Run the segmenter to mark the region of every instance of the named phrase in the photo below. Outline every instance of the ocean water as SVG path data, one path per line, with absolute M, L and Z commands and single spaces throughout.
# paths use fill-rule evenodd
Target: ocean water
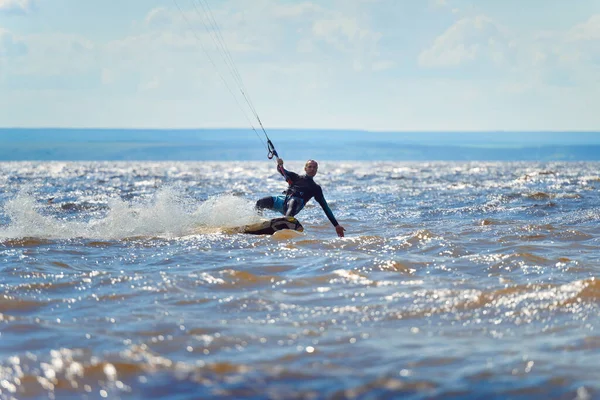
M 280 155 L 286 159 L 305 160 L 312 158 L 319 160 L 402 161 L 480 161 L 600 161 L 600 132 L 379 132 L 346 130 L 288 129 L 274 129 L 268 131 Z M 0 160 L 9 161 L 31 160 L 66 161 L 94 160 L 133 161 L 234 161 L 243 160 L 264 161 L 267 153 L 264 132 L 249 129 L 130 129 L 0 128 Z
M 300 399 L 600 399 L 600 162 L 466 162 L 322 161 L 316 179 L 347 235 L 339 238 L 314 199 L 298 217 L 305 227 L 305 233 L 257 236 L 232 233 L 232 227 L 260 219 L 252 209 L 256 199 L 285 189 L 272 161 L 209 161 L 205 162 L 45 161 L 0 162 L 0 398 L 5 399 L 197 399 L 201 398 Z M 301 161 L 286 161 L 287 168 L 301 172 Z

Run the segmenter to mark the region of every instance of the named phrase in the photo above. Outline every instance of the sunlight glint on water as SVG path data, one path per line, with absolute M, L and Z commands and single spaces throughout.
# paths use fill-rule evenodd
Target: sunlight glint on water
M 597 163 L 456 163 L 322 162 L 317 180 L 338 220 L 347 230 L 347 238 L 339 239 L 318 205 L 311 201 L 299 217 L 307 231 L 298 235 L 256 236 L 228 233 L 230 227 L 255 222 L 254 202 L 262 196 L 281 193 L 285 185 L 270 162 L 132 163 L 123 162 L 49 163 L 0 163 L 5 191 L 1 194 L 0 367 L 0 398 L 136 398 L 189 396 L 219 398 L 247 397 L 264 398 L 595 398 L 600 395 L 598 360 L 600 353 L 599 283 L 600 177 Z M 300 172 L 303 163 L 290 161 L 287 167 Z

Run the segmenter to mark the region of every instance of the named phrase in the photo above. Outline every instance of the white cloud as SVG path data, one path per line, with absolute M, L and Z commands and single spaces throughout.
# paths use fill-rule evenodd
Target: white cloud
M 11 61 L 13 72 L 18 75 L 31 75 L 46 76 L 67 75 L 71 73 L 84 73 L 94 66 L 96 61 L 95 46 L 93 42 L 79 35 L 59 34 L 47 34 L 43 35 L 30 35 L 20 37 L 18 42 L 21 49 L 21 54 L 27 57 L 13 57 Z
M 570 30 L 567 35 L 567 39 L 576 41 L 595 40 L 600 40 L 600 13 L 592 16 L 585 22 L 577 25 Z
M 447 0 L 430 0 L 430 7 L 436 9 L 445 8 L 449 6 Z
M 154 76 L 148 80 L 141 82 L 138 88 L 143 91 L 150 91 L 158 89 L 161 85 L 160 77 Z
M 162 46 L 167 45 L 180 49 L 193 46 L 200 50 L 204 49 L 211 52 L 217 51 L 220 47 L 219 43 L 221 39 L 214 33 L 212 17 L 216 22 L 219 28 L 219 33 L 232 53 L 241 52 L 239 53 L 261 52 L 266 51 L 259 45 L 264 43 L 257 40 L 257 36 L 262 33 L 271 41 L 278 36 L 270 31 L 265 35 L 265 24 L 258 20 L 254 24 L 250 24 L 244 18 L 256 18 L 250 14 L 242 17 L 239 13 L 225 9 L 213 10 L 209 13 L 199 7 L 193 7 L 189 9 L 169 9 L 161 7 L 150 10 L 145 17 L 145 25 L 156 35 L 151 39 L 160 41 Z M 125 38 L 120 41 L 126 41 L 130 38 Z
M 389 0 L 380 2 L 335 0 L 309 1 L 253 0 L 251 8 L 245 0 L 212 1 L 212 12 L 257 110 L 268 126 L 356 127 L 390 129 L 491 129 L 528 127 L 589 126 L 600 120 L 590 110 L 588 115 L 570 105 L 599 104 L 600 16 L 587 16 L 571 27 L 553 30 L 551 23 L 543 26 L 546 32 L 535 31 L 534 21 L 525 28 L 511 14 L 493 13 L 496 7 L 481 6 L 470 14 L 451 14 L 452 6 L 464 4 L 455 0 L 439 1 L 439 12 L 431 12 L 435 2 L 404 2 Z M 133 17 L 129 13 L 113 28 L 101 33 L 93 23 L 80 22 L 86 15 L 76 14 L 78 23 L 50 20 L 48 24 L 75 34 L 49 33 L 34 35 L 0 29 L 0 100 L 11 106 L 11 116 L 20 109 L 8 101 L 16 97 L 39 107 L 37 115 L 43 115 L 44 104 L 65 98 L 65 112 L 39 117 L 35 123 L 47 123 L 45 117 L 77 124 L 72 109 L 103 109 L 101 114 L 89 113 L 95 125 L 115 125 L 247 126 L 218 73 L 229 79 L 229 70 L 221 64 L 216 45 L 202 23 L 203 11 L 182 0 L 177 3 L 187 7 L 182 13 L 170 3 L 153 9 L 144 2 Z M 201 44 L 218 64 L 216 69 L 210 64 Z
M 8 31 L 0 28 L 0 58 L 7 57 L 12 57 L 25 55 L 27 52 L 27 47 L 23 41 Z
M 584 74 L 586 79 L 597 80 L 600 67 L 600 15 L 594 15 L 584 22 L 575 26 L 564 35 L 560 35 L 554 41 L 555 44 L 553 50 L 561 65 L 566 66 L 577 71 L 578 75 Z
M 262 57 L 264 63 L 292 64 L 307 60 L 317 63 L 335 62 L 339 68 L 350 70 L 372 70 L 374 63 L 387 62 L 380 59 L 378 47 L 381 34 L 372 30 L 365 21 L 361 21 L 360 3 L 353 3 L 351 7 L 343 3 L 334 9 L 321 7 L 310 2 L 294 3 L 284 3 L 272 0 L 257 0 L 254 7 L 234 7 L 235 3 L 211 10 L 212 15 L 216 21 L 227 48 L 238 63 L 243 63 L 244 59 Z M 158 42 L 165 48 L 169 45 L 173 48 L 204 51 L 215 63 L 220 64 L 223 60 L 217 51 L 220 47 L 216 38 L 209 33 L 211 24 L 208 13 L 203 9 L 192 7 L 188 9 L 174 9 L 156 8 L 147 13 L 145 20 L 148 27 L 158 35 L 153 41 L 156 48 Z
M 365 45 L 369 46 L 376 45 L 377 41 L 380 39 L 381 35 L 361 27 L 356 19 L 343 16 L 337 16 L 337 18 L 325 19 L 318 20 L 313 23 L 312 31 L 315 37 L 324 41 L 334 46 L 337 50 L 345 52 L 352 50 L 354 46 L 358 46 Z
M 106 85 L 110 85 L 116 81 L 116 76 L 115 71 L 109 68 L 102 68 L 101 73 L 101 80 L 102 84 Z
M 377 61 L 372 64 L 372 67 L 373 71 L 381 71 L 391 69 L 395 67 L 396 63 L 392 61 Z
M 441 35 L 434 40 L 433 44 L 421 52 L 418 59 L 419 65 L 426 68 L 446 69 L 452 68 L 465 83 L 476 79 L 493 84 L 493 90 L 498 96 L 505 95 L 526 103 L 535 99 L 540 102 L 550 96 L 562 95 L 565 101 L 556 102 L 566 109 L 568 101 L 580 103 L 576 96 L 585 96 L 593 98 L 589 93 L 600 93 L 600 82 L 597 77 L 600 76 L 600 16 L 593 16 L 583 23 L 562 31 L 540 31 L 527 34 L 517 33 L 516 27 L 508 28 L 485 16 L 463 18 L 457 21 Z M 560 112 L 561 118 L 565 121 L 574 121 Z M 596 95 L 596 99 L 593 103 L 598 104 L 600 96 Z
M 544 81 L 550 84 L 563 85 L 577 85 L 590 88 L 590 84 L 597 81 L 597 77 L 600 76 L 600 15 L 593 15 L 583 22 L 575 25 L 571 28 L 561 31 L 547 31 L 539 32 L 534 35 L 528 50 L 530 65 L 538 69 Z
M 372 71 L 391 68 L 392 62 L 381 57 L 381 48 L 380 41 L 383 35 L 372 27 L 367 19 L 362 17 L 366 10 L 356 7 L 341 8 L 334 10 L 324 10 L 312 20 L 312 25 L 309 32 L 304 32 L 303 36 L 298 38 L 298 50 L 310 53 L 322 63 L 326 60 L 336 60 L 337 68 L 341 70 L 350 70 L 368 73 Z
M 32 10 L 33 6 L 33 0 L 0 0 L 0 12 L 26 14 Z
M 159 26 L 163 26 L 167 25 L 172 22 L 172 18 L 171 14 L 167 9 L 163 7 L 159 7 L 151 10 L 146 14 L 145 21 L 146 25 L 158 27 Z
M 429 0 L 429 9 L 435 11 L 441 11 L 448 12 L 452 14 L 457 14 L 461 13 L 461 9 L 454 7 L 451 5 L 449 0 Z
M 454 24 L 435 40 L 432 46 L 421 52 L 418 59 L 419 65 L 426 67 L 453 67 L 472 62 L 479 59 L 486 59 L 498 64 L 505 62 L 516 45 L 515 41 L 511 38 L 507 29 L 496 23 L 491 19 L 485 16 L 462 18 Z
M 284 5 L 277 3 L 274 7 L 271 12 L 274 17 L 281 18 L 297 18 L 305 16 L 315 15 L 323 12 L 323 8 L 312 3 L 303 2 L 305 3 Z

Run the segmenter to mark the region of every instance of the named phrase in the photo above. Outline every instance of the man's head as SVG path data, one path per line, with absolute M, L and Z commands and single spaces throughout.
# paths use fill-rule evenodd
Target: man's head
M 318 163 L 314 160 L 311 159 L 306 162 L 304 169 L 307 175 L 311 177 L 313 177 L 317 174 L 318 168 Z

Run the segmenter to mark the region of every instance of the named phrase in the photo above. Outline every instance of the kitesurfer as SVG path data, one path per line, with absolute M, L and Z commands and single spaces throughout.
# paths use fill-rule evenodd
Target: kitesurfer
M 314 160 L 307 160 L 304 168 L 305 174 L 299 175 L 293 172 L 286 170 L 283 166 L 284 162 L 282 158 L 277 158 L 277 169 L 280 174 L 284 176 L 289 185 L 283 195 L 269 196 L 263 198 L 257 201 L 256 208 L 260 210 L 265 209 L 269 209 L 277 211 L 286 216 L 294 216 L 300 212 L 308 201 L 313 197 L 320 205 L 328 218 L 335 228 L 336 232 L 339 237 L 344 237 L 344 233 L 345 229 L 338 223 L 327 203 L 325 199 L 321 188 L 313 179 L 318 170 L 318 163 Z

